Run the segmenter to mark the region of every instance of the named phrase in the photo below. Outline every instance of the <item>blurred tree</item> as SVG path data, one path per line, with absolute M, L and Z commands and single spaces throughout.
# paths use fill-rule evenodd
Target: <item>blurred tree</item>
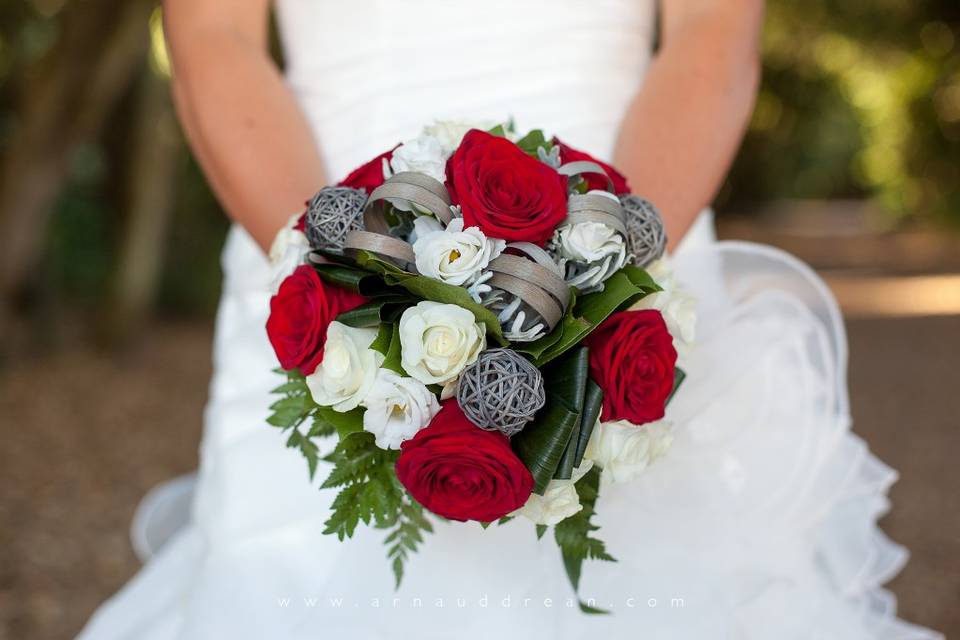
M 960 4 L 953 0 L 879 0 L 867 3 L 844 0 L 770 0 L 764 39 L 764 80 L 752 124 L 721 201 L 722 209 L 741 209 L 779 198 L 875 197 L 896 220 L 937 220 L 960 224 L 960 30 Z
M 22 42 L 23 49 L 13 56 L 19 64 L 15 77 L 5 79 L 17 87 L 16 115 L 4 145 L 4 159 L 0 171 L 0 305 L 10 300 L 40 260 L 46 231 L 53 207 L 64 180 L 72 153 L 95 137 L 111 107 L 128 86 L 146 50 L 146 26 L 154 0 L 86 0 L 69 2 L 60 9 L 56 3 L 39 3 L 52 11 L 55 28 L 49 38 L 52 42 L 38 47 L 28 38 Z M 24 28 L 32 27 L 29 15 L 20 14 Z

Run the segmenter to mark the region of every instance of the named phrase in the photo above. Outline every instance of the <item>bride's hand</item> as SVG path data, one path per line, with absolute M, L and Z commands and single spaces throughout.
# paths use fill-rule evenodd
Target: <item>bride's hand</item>
M 324 184 L 324 172 L 313 136 L 306 119 L 268 54 L 267 27 L 269 0 L 163 0 L 165 29 L 173 66 L 173 90 L 178 112 L 192 147 L 218 199 L 231 218 L 243 226 L 264 250 L 268 249 L 277 231 L 284 225 L 290 212 L 302 209 L 305 201 Z
M 661 209 L 672 248 L 680 241 L 702 209 L 710 205 L 724 178 L 738 148 L 751 112 L 759 80 L 759 37 L 763 16 L 763 0 L 662 0 L 661 45 L 642 89 L 629 108 L 619 134 L 614 162 L 627 176 L 634 192 L 648 199 Z

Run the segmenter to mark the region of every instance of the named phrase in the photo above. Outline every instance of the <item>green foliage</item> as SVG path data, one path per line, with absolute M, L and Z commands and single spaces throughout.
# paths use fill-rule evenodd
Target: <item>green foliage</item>
M 376 447 L 373 435 L 363 430 L 363 410 L 359 408 L 346 412 L 338 412 L 329 407 L 318 406 L 312 401 L 304 377 L 299 372 L 276 370 L 286 376 L 286 381 L 272 391 L 282 397 L 272 404 L 268 423 L 289 433 L 287 446 L 298 449 L 307 461 L 312 479 L 321 458 L 317 439 L 338 435 L 339 441 L 335 448 L 321 459 L 333 466 L 320 488 L 337 490 L 324 530 L 325 534 L 337 536 L 341 541 L 352 536 L 360 523 L 390 530 L 385 542 L 398 587 L 407 559 L 423 540 L 423 533 L 432 532 L 432 527 L 421 506 L 412 499 L 397 478 L 393 467 L 400 452 Z M 395 325 L 385 325 L 383 334 L 392 335 Z M 389 345 L 389 340 L 377 338 L 382 343 Z M 305 432 L 303 427 L 309 422 L 310 426 Z
M 534 477 L 536 493 L 542 494 L 557 471 L 575 431 L 579 427 L 588 377 L 588 350 L 582 346 L 543 371 L 547 394 L 546 406 L 538 412 L 533 422 L 512 438 L 511 444 L 516 454 L 524 463 Z
M 591 522 L 595 512 L 595 505 L 599 492 L 600 470 L 594 467 L 575 485 L 583 508 L 576 514 L 562 521 L 555 526 L 555 539 L 560 549 L 566 572 L 575 592 L 579 589 L 583 561 L 589 559 L 607 561 L 616 561 L 607 551 L 603 542 L 592 534 L 600 528 Z M 584 613 L 607 613 L 604 611 L 587 605 L 581 601 L 580 608 Z
M 329 425 L 314 416 L 313 422 L 305 434 L 300 427 L 310 418 L 317 406 L 313 402 L 306 384 L 304 376 L 297 371 L 283 371 L 281 368 L 278 372 L 287 376 L 287 382 L 273 389 L 272 393 L 283 396 L 270 406 L 271 413 L 267 420 L 268 424 L 289 432 L 286 446 L 298 449 L 307 461 L 310 477 L 314 477 L 319 460 L 319 450 L 315 442 L 316 438 L 330 435 L 332 431 Z
M 332 514 L 325 523 L 324 534 L 336 534 L 341 541 L 352 536 L 359 522 L 379 528 L 391 530 L 385 540 L 388 558 L 391 562 L 398 588 L 402 580 L 405 562 L 423 540 L 423 533 L 432 533 L 432 527 L 421 506 L 412 499 L 397 479 L 394 467 L 399 452 L 377 448 L 372 434 L 359 431 L 343 437 L 333 452 L 323 459 L 333 464 L 333 468 L 321 488 L 337 488 L 339 492 L 332 506 Z
M 534 158 L 539 158 L 538 151 L 541 147 L 548 155 L 554 146 L 552 140 L 548 140 L 545 136 L 543 131 L 539 129 L 531 130 L 526 136 L 517 141 L 517 146 L 526 153 Z

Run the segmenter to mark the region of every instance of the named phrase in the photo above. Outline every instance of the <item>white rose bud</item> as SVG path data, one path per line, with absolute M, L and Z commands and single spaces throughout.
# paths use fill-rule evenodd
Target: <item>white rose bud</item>
M 421 429 L 427 425 L 440 410 L 439 402 L 424 384 L 412 378 L 402 376 L 387 369 L 380 369 L 363 403 L 366 408 L 363 418 L 364 430 L 374 434 L 376 446 L 385 449 L 399 449 L 401 443 L 412 437 Z
M 573 472 L 572 477 L 566 480 L 552 479 L 548 484 L 543 495 L 531 494 L 524 506 L 514 513 L 525 517 L 534 523 L 540 525 L 553 526 L 579 512 L 582 508 L 575 484 L 593 467 L 593 462 L 585 459 Z
M 457 121 L 437 121 L 432 125 L 425 127 L 424 134 L 434 137 L 439 141 L 445 156 L 451 155 L 460 145 L 463 138 L 469 130 L 476 128 L 477 129 L 486 130 L 491 129 L 493 125 L 489 123 L 469 123 Z
M 579 262 L 590 263 L 599 261 L 611 255 L 620 255 L 625 256 L 626 248 L 623 236 L 614 229 L 607 225 L 599 222 L 583 222 L 565 226 L 558 231 L 557 243 L 562 257 Z
M 487 267 L 490 261 L 498 256 L 505 248 L 507 242 L 497 239 L 488 239 L 477 226 L 464 229 L 464 222 L 462 218 L 453 219 L 445 230 L 422 232 L 421 228 L 417 228 L 417 238 L 413 245 L 417 269 L 421 274 L 450 284 L 460 286 L 474 281 Z
M 384 359 L 383 355 L 369 348 L 378 333 L 376 329 L 354 328 L 335 321 L 329 325 L 327 331 L 323 359 L 313 374 L 306 377 L 307 385 L 315 402 L 322 406 L 331 406 L 335 411 L 346 412 L 358 407 L 373 385 L 376 374 Z
M 304 233 L 294 229 L 302 214 L 298 213 L 290 217 L 287 223 L 276 235 L 269 250 L 269 257 L 271 264 L 272 279 L 271 284 L 272 293 L 276 294 L 283 280 L 293 273 L 303 262 L 310 249 L 308 239 Z
M 389 164 L 394 173 L 411 171 L 427 175 L 442 183 L 446 177 L 446 158 L 441 144 L 435 137 L 425 134 L 403 143 L 393 153 Z
M 399 329 L 401 344 L 401 365 L 407 373 L 425 384 L 446 384 L 456 379 L 466 366 L 474 362 L 486 345 L 485 330 L 483 324 L 477 322 L 470 311 L 454 304 L 445 304 L 429 301 L 423 301 L 403 312 L 400 320 Z
M 696 338 L 697 301 L 676 279 L 668 259 L 664 257 L 652 263 L 646 267 L 647 272 L 663 290 L 644 297 L 632 306 L 630 310 L 655 309 L 661 312 L 670 333 L 674 340 L 674 347 L 681 356 L 686 355 Z
M 640 476 L 651 462 L 665 453 L 672 443 L 672 425 L 665 421 L 652 422 L 641 426 L 634 425 L 624 420 L 598 423 L 591 435 L 584 458 L 592 461 L 602 469 L 601 486 L 630 481 Z

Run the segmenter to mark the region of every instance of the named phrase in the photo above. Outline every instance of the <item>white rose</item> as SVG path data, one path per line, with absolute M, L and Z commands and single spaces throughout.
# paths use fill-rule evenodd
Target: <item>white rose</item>
M 696 338 L 697 301 L 676 279 L 668 259 L 664 257 L 647 266 L 646 270 L 663 291 L 646 296 L 632 306 L 630 310 L 653 309 L 659 310 L 663 316 L 668 329 L 674 339 L 674 346 L 681 356 L 686 355 Z
M 446 384 L 457 378 L 466 366 L 474 362 L 486 345 L 484 326 L 476 321 L 472 313 L 468 310 L 453 304 L 445 304 L 429 301 L 422 301 L 402 314 L 399 325 L 402 367 L 407 373 L 425 384 Z
M 437 121 L 432 125 L 425 127 L 424 134 L 436 138 L 439 142 L 443 150 L 445 156 L 452 154 L 460 145 L 463 138 L 469 130 L 476 128 L 476 129 L 487 130 L 492 128 L 493 124 L 485 124 L 469 123 L 457 121 Z
M 460 286 L 474 281 L 488 265 L 491 260 L 499 255 L 505 249 L 506 241 L 497 239 L 488 239 L 477 226 L 464 229 L 464 222 L 462 218 L 456 218 L 450 222 L 446 230 L 422 232 L 417 228 L 417 239 L 413 245 L 417 268 L 420 274 L 454 285 Z
M 324 348 L 323 360 L 313 374 L 306 377 L 307 385 L 315 402 L 322 406 L 329 406 L 342 413 L 358 407 L 373 385 L 376 374 L 384 359 L 383 355 L 369 348 L 377 334 L 377 329 L 354 328 L 335 321 L 328 326 Z
M 394 173 L 409 171 L 421 173 L 429 176 L 442 183 L 445 179 L 446 156 L 439 140 L 431 135 L 424 134 L 418 137 L 403 143 L 393 152 L 389 165 Z
M 557 243 L 562 257 L 579 262 L 589 263 L 601 261 L 608 256 L 620 256 L 625 263 L 626 247 L 623 236 L 614 229 L 607 225 L 599 222 L 581 222 L 576 224 L 563 226 L 557 233 Z
M 585 460 L 574 470 L 571 479 L 551 479 L 542 495 L 532 493 L 524 505 L 513 514 L 525 517 L 534 523 L 540 525 L 553 526 L 579 512 L 582 508 L 575 484 L 593 467 L 593 461 Z
M 602 468 L 601 485 L 606 486 L 615 483 L 627 482 L 640 476 L 651 462 L 665 453 L 672 443 L 672 425 L 665 421 L 654 422 L 638 426 L 623 420 L 618 421 L 598 423 L 595 428 L 588 443 L 584 458 L 592 461 Z
M 363 418 L 363 429 L 374 434 L 376 446 L 385 449 L 399 449 L 401 443 L 415 435 L 421 428 L 425 427 L 440 410 L 440 406 L 435 396 L 428 390 L 424 384 L 412 378 L 402 376 L 387 369 L 380 369 L 377 373 L 375 380 L 363 403 L 366 408 Z
M 285 226 L 277 233 L 270 247 L 269 254 L 272 275 L 271 288 L 275 295 L 279 289 L 280 284 L 302 264 L 311 247 L 305 234 L 294 228 L 302 214 L 298 213 L 290 217 Z

